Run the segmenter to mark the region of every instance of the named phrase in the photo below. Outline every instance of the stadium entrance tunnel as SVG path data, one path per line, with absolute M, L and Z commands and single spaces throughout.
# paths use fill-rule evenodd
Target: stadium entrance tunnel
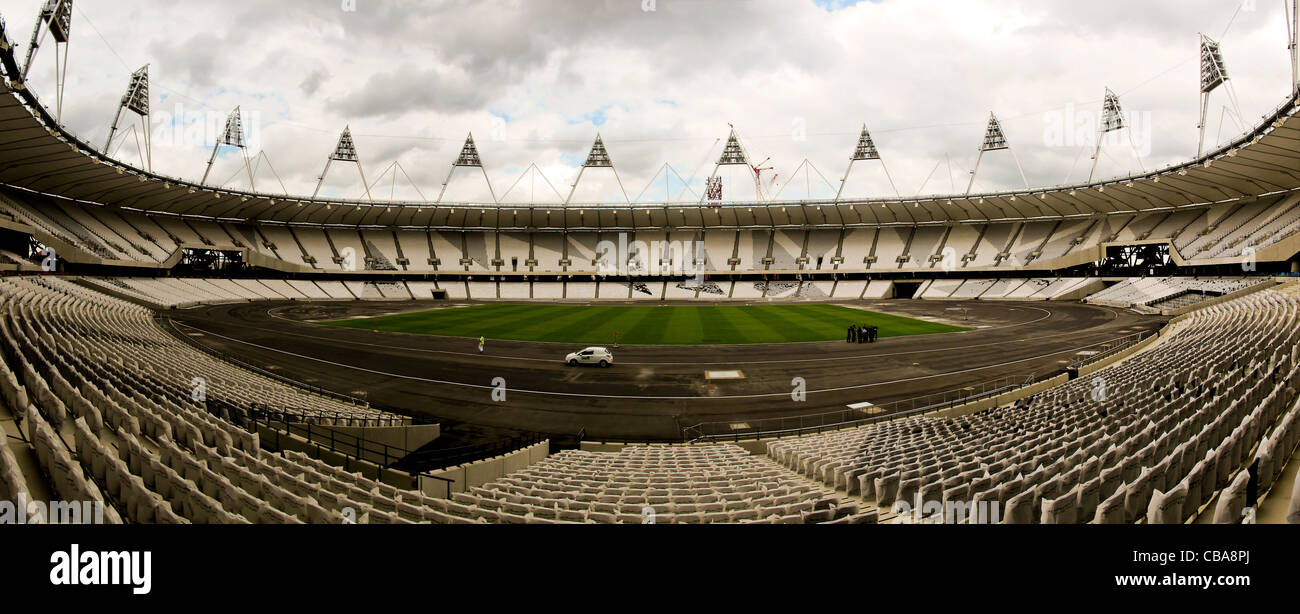
M 893 285 L 894 291 L 894 298 L 903 299 L 910 299 L 915 298 L 923 282 L 921 281 L 913 281 L 895 280 Z
M 26 259 L 44 249 L 44 245 L 39 243 L 34 237 L 27 233 L 0 226 L 0 250 L 17 256 Z M 36 268 L 39 263 L 34 263 L 32 268 Z M 5 261 L 13 259 L 5 256 Z M 16 262 L 12 263 L 4 262 L 6 264 L 19 264 Z

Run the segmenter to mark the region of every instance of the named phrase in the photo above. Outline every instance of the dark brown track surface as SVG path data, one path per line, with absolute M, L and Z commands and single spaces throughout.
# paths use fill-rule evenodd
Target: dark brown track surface
M 369 400 L 373 403 L 409 415 L 435 418 L 443 422 L 446 444 L 474 443 L 517 430 L 572 435 L 584 429 L 588 439 L 677 440 L 683 427 L 711 421 L 741 421 L 843 410 L 847 404 L 869 401 L 878 405 L 978 385 L 1008 376 L 1053 376 L 1081 351 L 1101 349 L 1101 345 L 1139 331 L 1158 329 L 1166 319 L 1078 303 L 885 300 L 838 303 L 976 328 L 968 332 L 886 338 L 872 345 L 836 342 L 719 346 L 624 346 L 615 350 L 616 364 L 609 369 L 568 367 L 560 361 L 578 345 L 489 340 L 484 355 L 477 354 L 476 340 L 328 327 L 311 321 L 433 308 L 449 303 L 381 302 L 261 302 L 208 306 L 167 312 L 194 341 L 296 380 Z M 744 380 L 705 380 L 707 369 L 743 371 Z M 806 381 L 807 401 L 793 402 L 791 381 L 798 376 Z M 503 377 L 508 389 L 506 402 L 492 401 L 493 379 Z M 966 321 L 956 308 L 967 307 Z

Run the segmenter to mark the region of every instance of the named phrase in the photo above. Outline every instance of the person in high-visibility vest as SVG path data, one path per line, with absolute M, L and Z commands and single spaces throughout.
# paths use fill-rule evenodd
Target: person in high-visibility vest
M 478 349 L 480 354 L 484 352 L 485 341 L 485 337 L 481 336 L 480 336 L 479 340 Z

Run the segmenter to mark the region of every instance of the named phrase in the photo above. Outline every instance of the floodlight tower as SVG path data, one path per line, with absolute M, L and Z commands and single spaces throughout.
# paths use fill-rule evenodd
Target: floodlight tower
M 1104 95 L 1102 117 L 1098 130 L 1096 147 L 1092 158 L 1093 162 L 1088 179 L 1090 184 L 1097 167 L 1103 139 L 1107 133 L 1120 130 L 1126 127 L 1125 121 L 1118 97 L 1108 86 Z
M 149 118 L 150 114 L 149 103 L 149 81 L 148 72 L 149 64 L 132 73 L 126 93 L 122 97 L 109 132 L 104 149 L 104 154 L 108 156 L 124 110 L 128 110 L 136 114 L 140 119 L 144 142 L 141 153 L 146 169 L 151 171 L 151 138 Z
M 756 198 L 761 201 L 765 200 L 761 184 L 761 172 L 765 170 L 771 170 L 773 167 L 762 167 L 770 158 L 766 159 L 757 165 L 751 164 L 750 159 L 746 151 L 740 143 L 734 125 L 729 124 L 730 130 L 729 137 L 721 155 L 716 163 L 715 168 L 708 180 L 709 184 L 717 178 L 718 172 L 722 166 L 744 166 L 753 174 L 756 188 Z M 698 204 L 702 204 L 704 199 L 709 197 L 709 191 L 701 196 Z
M 626 201 L 631 202 L 622 183 L 617 171 L 611 160 L 599 134 L 597 134 L 588 157 L 580 169 L 568 195 L 564 200 L 564 204 L 569 204 L 586 168 L 608 168 L 612 170 Z
M 836 194 L 835 201 L 839 200 L 854 163 L 858 161 L 879 160 L 891 185 L 897 195 L 900 195 L 870 135 L 866 125 L 864 123 L 858 143 L 850 159 L 849 165 L 841 181 L 840 186 Z
M 216 141 L 204 175 L 200 183 L 205 184 L 221 145 L 227 145 L 239 148 L 243 154 L 244 164 L 250 181 L 250 190 L 255 190 L 253 174 L 249 160 L 243 134 L 240 107 L 237 106 L 227 118 L 223 134 Z
M 1203 151 L 1207 112 L 1211 92 L 1228 82 L 1229 77 L 1224 63 L 1219 44 L 1204 34 L 1200 34 L 1200 55 L 1201 59 L 1200 82 L 1200 120 L 1198 124 L 1198 145 L 1197 158 L 1201 155 Z M 1228 94 L 1236 112 L 1238 118 L 1242 117 L 1231 88 L 1229 87 Z
M 72 0 L 48 0 L 42 8 L 35 25 L 27 51 L 25 62 L 21 72 L 21 78 L 25 82 L 30 71 L 37 50 L 43 42 L 47 33 L 53 37 L 55 42 L 56 108 L 56 120 L 61 122 L 61 111 L 66 79 L 68 46 L 72 15 Z
M 1021 175 L 1026 188 L 1028 189 L 1029 185 L 1017 157 L 1011 148 L 995 115 L 991 111 L 986 130 L 986 134 L 980 148 L 975 166 L 970 172 L 971 178 L 965 195 L 970 195 L 980 163 L 985 152 L 1001 150 L 1008 150 L 1011 154 Z
M 434 202 L 441 202 L 451 179 L 455 171 L 459 167 L 478 167 L 483 174 L 489 190 L 495 204 L 499 202 L 496 197 L 491 185 L 490 180 L 483 166 L 472 137 L 472 133 L 470 133 L 463 145 L 461 152 L 456 160 L 453 164 L 443 185 L 437 200 Z
M 1288 9 L 1285 0 L 1283 0 L 1284 10 L 1284 19 L 1287 23 L 1289 38 L 1288 43 L 1292 72 L 1292 84 L 1293 92 L 1300 93 L 1300 0 L 1292 0 L 1289 9 L 1289 20 L 1286 20 Z
M 363 169 L 350 132 L 350 127 L 346 125 L 337 142 L 335 150 L 329 155 L 325 166 L 318 180 L 318 184 L 312 196 L 314 198 L 318 195 L 333 161 L 352 162 L 356 164 L 367 200 L 373 200 L 370 194 L 368 185 L 365 178 Z

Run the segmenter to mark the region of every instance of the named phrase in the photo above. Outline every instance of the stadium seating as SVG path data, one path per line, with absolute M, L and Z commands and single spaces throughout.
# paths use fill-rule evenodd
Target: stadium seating
M 556 482 L 550 499 L 529 496 L 510 492 L 511 482 L 499 481 L 456 495 L 452 501 L 396 489 L 291 453 L 281 456 L 260 451 L 256 436 L 231 424 L 238 412 L 273 407 L 300 419 L 339 424 L 393 424 L 404 419 L 303 392 L 219 361 L 185 345 L 157 327 L 148 311 L 57 278 L 6 278 L 0 284 L 4 306 L 5 370 L 12 363 L 24 381 L 5 377 L 5 405 L 23 404 L 28 390 L 37 408 L 27 411 L 36 453 L 58 494 L 78 500 L 107 500 L 112 518 L 135 522 L 412 522 L 479 522 L 642 521 L 642 508 L 666 503 L 658 522 L 762 521 L 767 522 L 869 522 L 873 516 L 857 515 L 857 505 L 841 505 L 833 494 L 732 446 L 711 446 L 629 449 L 617 454 L 571 452 L 556 456 L 536 471 L 606 483 L 598 501 Z M 9 454 L 0 454 L 0 475 L 6 492 L 18 492 L 24 485 Z M 196 400 L 192 387 L 193 374 L 203 374 L 206 400 Z M 661 477 L 672 495 L 658 496 Z M 69 432 L 66 445 L 57 433 Z
M 1175 320 L 1158 349 L 1012 405 L 958 418 L 912 418 L 846 431 L 770 442 L 767 460 L 732 445 L 627 446 L 616 452 L 565 451 L 440 498 L 393 488 L 294 453 L 276 454 L 261 450 L 256 437 L 191 398 L 188 374 L 204 372 L 210 399 L 285 407 L 308 419 L 371 423 L 398 419 L 291 388 L 210 358 L 159 330 L 146 311 L 58 278 L 11 278 L 0 281 L 4 307 L 4 355 L 13 372 L 3 380 L 6 406 L 31 398 L 32 438 L 41 467 L 59 493 L 107 501 L 110 512 L 129 522 L 393 522 L 622 523 L 798 522 L 867 523 L 896 520 L 889 508 L 896 500 L 998 502 L 1003 522 L 1183 522 L 1218 497 L 1215 518 L 1229 523 L 1240 513 L 1243 467 L 1257 461 L 1262 488 L 1286 492 L 1291 486 L 1272 484 L 1300 440 L 1295 391 L 1296 345 L 1300 338 L 1300 298 L 1295 289 L 1265 290 Z M 0 451 L 0 483 L 8 492 L 24 488 L 13 460 Z M 1212 344 L 1217 335 L 1232 337 L 1234 344 Z M 863 501 L 848 502 L 835 488 Z
M 949 296 L 949 298 L 960 299 L 972 299 L 979 298 L 996 284 L 996 280 L 964 280 Z
M 894 282 L 885 280 L 870 280 L 861 294 L 861 298 L 866 299 L 875 299 L 892 298 L 894 291 Z
M 1300 524 L 1300 476 L 1297 477 L 1290 495 L 1290 503 L 1287 511 L 1286 520 L 1287 524 Z
M 1246 289 L 1257 284 L 1268 283 L 1267 278 L 1210 278 L 1154 277 L 1125 279 L 1101 291 L 1088 296 L 1086 302 L 1128 307 L 1137 306 L 1151 306 L 1192 294 L 1204 297 L 1222 296 Z M 1193 299 L 1186 299 L 1177 306 L 1198 302 Z
M 8 501 L 31 500 L 31 496 L 20 466 L 7 441 L 6 445 L 0 446 L 0 501 Z
M 1027 280 L 1021 279 L 999 279 L 992 282 L 978 297 L 985 300 L 1004 299 L 1012 298 L 1012 294 L 1027 282 Z
M 956 418 L 918 417 L 829 434 L 769 442 L 768 455 L 791 469 L 857 496 L 883 510 L 920 492 L 928 500 L 957 489 L 978 501 L 996 502 L 1003 506 L 1005 522 L 1065 521 L 1088 522 L 1181 522 L 1192 517 L 1249 462 L 1248 451 L 1260 441 L 1261 485 L 1277 474 L 1295 444 L 1296 377 L 1300 375 L 1296 345 L 1300 338 L 1300 299 L 1294 285 L 1283 291 L 1266 290 L 1194 312 L 1173 323 L 1157 349 L 1005 407 Z M 1115 497 L 1124 492 L 1123 510 Z
M 555 282 L 521 281 L 442 281 L 450 298 L 479 300 L 570 299 L 657 300 L 773 299 L 778 300 L 881 299 L 893 297 L 893 281 L 841 281 L 737 282 L 735 291 L 731 291 L 731 282 L 707 282 L 698 293 L 693 281 L 655 281 L 637 282 L 630 287 L 624 282 L 601 282 L 597 296 L 597 283 L 581 281 Z M 432 281 L 348 281 L 260 280 L 209 280 L 186 277 L 80 277 L 88 284 L 160 307 L 191 307 L 200 304 L 238 303 L 253 300 L 284 300 L 375 299 L 392 300 L 431 299 L 439 284 Z M 1086 280 L 1020 280 L 936 280 L 923 286 L 921 298 L 1044 300 L 1055 298 L 1072 291 Z M 1178 299 L 1191 304 L 1191 297 L 1179 293 Z
M 963 280 L 956 280 L 942 279 L 940 280 L 935 280 L 926 286 L 919 296 L 919 298 L 926 299 L 944 299 L 948 298 L 963 284 Z
M 952 299 L 957 300 L 1052 300 L 1067 296 L 1074 296 L 1077 291 L 1098 280 L 1085 278 L 1042 279 L 1003 278 L 1005 279 L 936 279 L 922 285 L 916 298 L 927 300 Z M 862 298 L 874 298 L 866 295 Z
M 1236 475 L 1223 490 L 1219 496 L 1213 519 L 1216 524 L 1233 524 L 1240 523 L 1243 518 L 1243 511 L 1246 505 L 1247 488 L 1250 476 L 1248 471 L 1240 471 Z
M 617 453 L 566 451 L 522 470 L 443 499 L 394 488 L 289 451 L 281 455 L 261 451 L 257 436 L 233 425 L 234 409 L 246 403 L 297 413 L 299 419 L 352 424 L 401 423 L 400 418 L 303 392 L 220 362 L 173 339 L 154 324 L 147 311 L 54 277 L 0 280 L 0 295 L 4 301 L 4 365 L 16 364 L 25 381 L 4 377 L 6 405 L 21 402 L 31 390 L 36 407 L 28 411 L 36 453 L 60 496 L 107 501 L 112 520 L 161 523 L 304 522 L 660 522 L 695 523 L 718 522 L 875 522 L 874 512 L 862 513 L 859 505 L 842 501 L 832 492 L 732 445 L 628 447 Z M 0 482 L 8 494 L 25 487 L 7 448 L 0 455 Z M 197 372 L 205 378 L 207 402 L 194 399 L 190 377 Z
M 707 271 L 896 271 L 938 270 L 945 250 L 952 249 L 958 270 L 1014 270 L 1027 265 L 1043 265 L 1106 243 L 1168 240 L 1183 259 L 1193 263 L 1242 256 L 1247 248 L 1258 250 L 1300 232 L 1300 195 L 1278 195 L 1243 203 L 1221 204 L 1195 210 L 1149 213 L 1084 220 L 1005 222 L 979 224 L 890 226 L 876 228 L 743 230 L 711 229 L 700 232 L 626 231 L 623 242 L 700 241 Z M 591 272 L 599 241 L 620 242 L 619 232 L 510 232 L 435 230 L 403 228 L 369 229 L 223 222 L 205 218 L 160 215 L 45 200 L 25 193 L 5 192 L 0 193 L 0 214 L 103 259 L 147 265 L 165 262 L 181 247 L 247 250 L 283 262 L 285 267 L 336 271 L 342 269 L 344 249 L 352 248 L 357 270 L 408 272 Z
M 840 501 L 831 490 L 816 486 L 733 445 L 702 445 L 698 446 L 628 446 L 617 452 L 561 451 L 542 462 L 481 487 L 453 495 L 452 501 L 463 505 L 480 519 L 496 522 L 519 523 L 566 521 L 608 523 L 680 523 L 691 524 L 732 522 L 801 523 L 837 521 L 871 524 L 876 516 L 862 513 L 858 505 Z
M 196 404 L 193 378 L 202 377 L 202 397 L 220 406 L 225 414 L 271 412 L 329 424 L 404 424 L 408 419 L 330 397 L 312 394 L 218 360 L 176 339 L 158 326 L 148 310 L 94 292 L 66 280 L 51 278 L 6 278 L 0 281 L 0 294 L 5 300 L 6 335 L 12 359 L 37 369 L 27 376 L 29 391 L 38 374 L 61 373 L 54 383 L 67 379 L 60 400 L 69 409 L 105 411 L 101 402 L 114 409 L 103 419 L 128 421 L 131 416 L 143 421 L 141 428 L 164 430 L 159 413 L 205 411 Z M 55 411 L 55 426 L 61 423 L 62 411 Z M 51 383 L 49 387 L 59 394 L 61 388 Z M 90 418 L 91 424 L 99 424 L 100 418 Z M 131 410 L 143 412 L 143 419 Z

